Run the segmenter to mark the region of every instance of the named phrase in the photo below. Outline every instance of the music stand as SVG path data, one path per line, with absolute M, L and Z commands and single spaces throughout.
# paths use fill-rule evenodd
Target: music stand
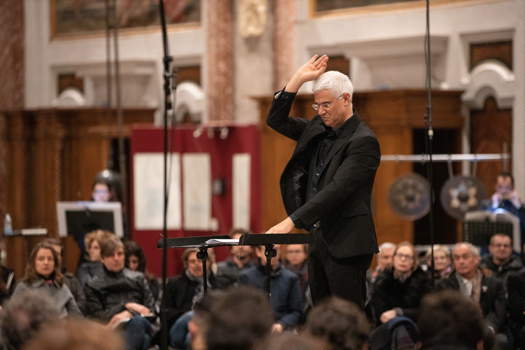
M 282 245 L 293 244 L 309 244 L 312 238 L 311 234 L 269 234 L 266 233 L 262 234 L 245 234 L 240 237 L 239 241 L 239 245 L 260 246 L 265 246 L 266 268 L 266 278 L 265 289 L 270 299 L 271 295 L 271 274 L 272 270 L 271 263 L 271 259 L 276 256 L 276 252 L 274 245 L 278 244 Z
M 200 250 L 197 253 L 197 258 L 201 260 L 203 271 L 203 295 L 207 295 L 207 268 L 208 248 L 217 246 L 234 245 L 239 242 L 237 240 L 233 240 L 228 236 L 221 235 L 223 236 L 200 236 L 190 237 L 168 238 L 166 244 L 167 248 L 196 248 Z M 157 248 L 164 248 L 164 240 L 162 239 L 157 242 Z

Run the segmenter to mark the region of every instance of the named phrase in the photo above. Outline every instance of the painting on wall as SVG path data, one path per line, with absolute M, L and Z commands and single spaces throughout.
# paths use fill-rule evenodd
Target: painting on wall
M 314 2 L 313 8 L 316 13 L 321 13 L 336 10 L 359 8 L 368 6 L 381 5 L 386 5 L 400 3 L 407 3 L 420 1 L 422 0 L 310 0 Z
M 160 25 L 158 0 L 51 0 L 51 16 L 54 37 L 73 34 L 81 34 L 101 32 L 106 29 L 106 13 L 107 3 L 115 8 L 119 29 L 138 29 Z M 167 24 L 199 24 L 201 19 L 201 0 L 164 0 Z

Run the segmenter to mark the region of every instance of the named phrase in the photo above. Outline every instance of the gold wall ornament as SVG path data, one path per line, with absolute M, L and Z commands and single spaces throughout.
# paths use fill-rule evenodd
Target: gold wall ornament
M 242 38 L 258 37 L 263 34 L 267 20 L 268 0 L 240 0 L 239 7 L 239 32 Z

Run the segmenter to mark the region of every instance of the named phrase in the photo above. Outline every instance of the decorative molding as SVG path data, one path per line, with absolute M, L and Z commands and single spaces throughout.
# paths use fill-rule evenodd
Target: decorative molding
M 465 89 L 462 99 L 469 108 L 474 109 L 483 109 L 484 104 L 487 97 L 492 96 L 496 99 L 499 108 L 512 108 L 515 96 L 516 86 L 515 76 L 505 65 L 498 61 L 494 60 L 489 60 L 475 67 L 470 74 L 462 79 L 462 83 Z

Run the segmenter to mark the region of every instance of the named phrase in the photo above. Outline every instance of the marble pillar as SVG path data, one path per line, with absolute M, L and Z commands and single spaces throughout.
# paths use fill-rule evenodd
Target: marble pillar
M 226 123 L 231 122 L 234 118 L 234 98 L 233 94 L 234 88 L 234 35 L 233 0 L 215 0 L 213 1 L 207 1 L 205 6 L 207 26 L 206 33 L 207 63 L 206 85 L 207 101 L 207 121 L 211 123 Z

